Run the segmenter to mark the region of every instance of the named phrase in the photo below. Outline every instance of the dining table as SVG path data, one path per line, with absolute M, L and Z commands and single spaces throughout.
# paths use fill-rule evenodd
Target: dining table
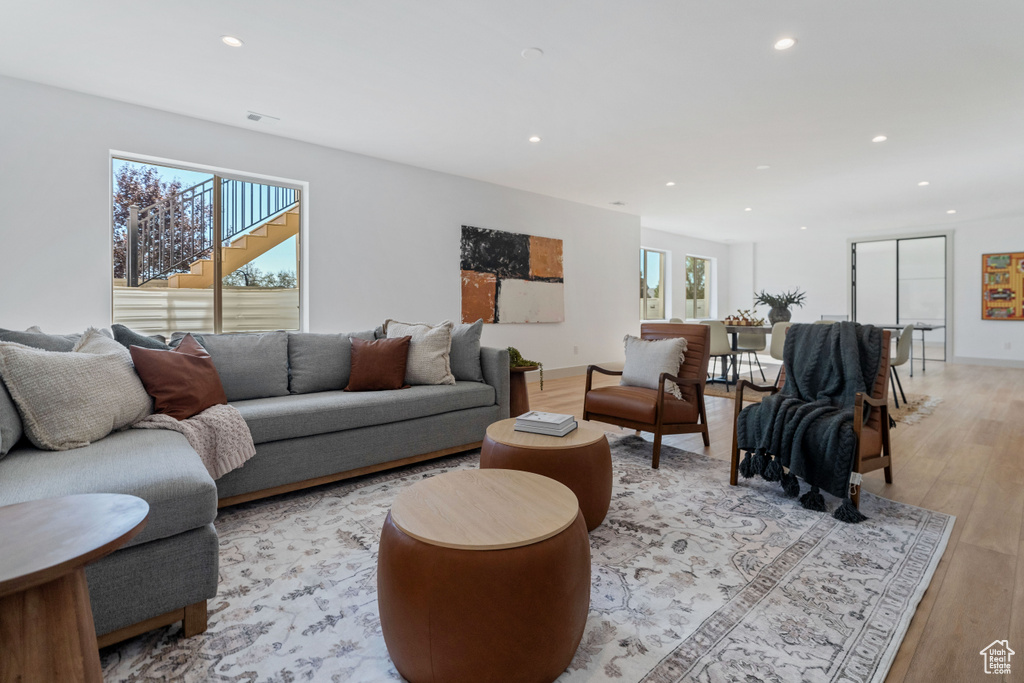
M 726 331 L 731 337 L 731 348 L 738 351 L 738 337 L 739 333 L 762 331 L 769 335 L 773 328 L 769 326 L 743 325 L 730 325 L 726 324 Z M 738 381 L 738 362 L 733 356 L 734 360 L 732 367 L 732 378 L 729 377 L 728 368 L 723 359 L 721 374 L 706 381 L 713 383 L 723 383 L 729 385 L 735 385 Z

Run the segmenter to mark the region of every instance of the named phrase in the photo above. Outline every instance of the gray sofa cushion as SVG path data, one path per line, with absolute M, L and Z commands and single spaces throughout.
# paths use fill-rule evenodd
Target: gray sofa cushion
M 422 385 L 400 390 L 386 391 L 356 392 L 333 391 L 235 402 L 231 403 L 245 418 L 256 444 L 402 421 L 432 415 L 495 404 L 495 391 L 490 385 L 470 382 L 459 382 L 454 385 Z
M 202 343 L 210 354 L 221 380 L 228 400 L 232 401 L 288 395 L 288 333 L 283 331 L 261 333 L 204 335 Z
M 21 438 L 23 434 L 21 418 L 1 378 L 0 381 L 0 457 L 8 453 Z
M 343 389 L 348 384 L 350 372 L 351 342 L 348 334 L 293 333 L 288 334 L 288 350 L 290 374 L 289 390 L 293 394 L 301 394 Z
M 483 320 L 481 319 L 473 323 L 455 325 L 451 334 L 450 363 L 452 373 L 457 380 L 484 382 L 480 359 L 481 339 L 483 324 Z
M 151 349 L 166 350 L 170 348 L 165 342 L 165 339 L 161 335 L 148 336 L 137 332 L 121 324 L 113 324 L 111 328 L 115 340 L 127 348 L 134 346 Z
M 121 493 L 135 495 L 147 501 L 150 506 L 148 521 L 142 532 L 126 545 L 134 545 L 170 536 L 211 523 L 216 518 L 217 504 L 216 486 L 196 453 L 181 434 L 166 430 L 140 430 L 131 429 L 112 434 L 83 448 L 66 451 L 41 451 L 31 447 L 17 447 L 0 461 L 0 505 L 81 493 Z
M 14 342 L 27 346 L 48 351 L 65 352 L 71 352 L 80 336 L 75 334 L 63 335 L 51 335 L 40 332 L 24 331 L 25 332 L 0 329 L 0 341 Z

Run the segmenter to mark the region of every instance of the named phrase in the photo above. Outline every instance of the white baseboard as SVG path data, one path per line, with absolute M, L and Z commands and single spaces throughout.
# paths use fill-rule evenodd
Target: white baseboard
M 588 365 L 580 365 L 555 368 L 544 368 L 544 375 L 546 380 L 585 375 Z M 623 361 L 610 361 L 606 362 L 595 363 L 601 367 L 612 370 L 621 370 L 623 366 Z M 533 371 L 525 373 L 527 382 L 539 382 L 539 371 Z
M 955 356 L 952 360 L 953 363 L 960 364 L 978 365 L 1008 368 L 1019 368 L 1024 369 L 1024 360 L 1006 359 L 977 358 L 971 357 Z

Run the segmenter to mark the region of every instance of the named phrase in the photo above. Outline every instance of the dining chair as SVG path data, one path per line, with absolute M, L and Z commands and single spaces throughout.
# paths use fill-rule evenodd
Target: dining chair
M 767 346 L 766 333 L 763 329 L 756 329 L 737 333 L 737 340 L 736 349 L 741 355 L 746 353 L 748 361 L 748 367 L 751 381 L 754 381 L 753 370 L 753 365 L 756 360 L 763 382 L 766 381 L 757 353 L 765 350 Z
M 772 358 L 781 362 L 784 361 L 784 348 L 786 332 L 794 324 L 791 322 L 778 322 L 773 325 L 771 336 L 770 355 Z M 773 386 L 777 386 L 782 373 L 782 367 L 781 365 Z
M 721 357 L 723 365 L 723 373 L 725 378 L 726 392 L 729 393 L 729 361 L 735 375 L 738 351 L 732 348 L 724 321 L 710 320 L 700 323 L 709 327 L 710 331 L 710 355 L 717 364 L 717 360 Z M 716 364 L 712 369 L 711 378 L 715 377 Z
M 892 384 L 894 402 L 896 408 L 899 408 L 899 402 L 896 396 L 896 390 L 898 386 L 900 395 L 903 399 L 905 404 L 908 402 L 895 366 L 906 364 L 910 358 L 912 343 L 912 338 L 915 327 L 913 324 L 909 324 L 902 331 L 899 336 L 897 341 L 895 354 L 891 355 L 890 368 L 890 384 Z
M 675 317 L 671 318 L 670 318 L 668 322 L 671 323 L 684 323 L 683 319 Z

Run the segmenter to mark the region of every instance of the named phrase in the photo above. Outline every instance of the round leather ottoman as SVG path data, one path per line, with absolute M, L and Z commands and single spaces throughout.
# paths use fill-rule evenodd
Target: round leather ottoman
M 378 559 L 378 601 L 382 631 L 389 654 L 400 674 L 411 683 L 548 683 L 556 679 L 570 663 L 582 637 L 589 608 L 590 588 L 590 546 L 585 524 L 574 495 L 559 482 L 532 473 L 493 469 L 454 471 L 419 482 L 399 494 L 383 526 Z
M 581 420 L 577 429 L 563 437 L 558 437 L 514 431 L 515 419 L 511 418 L 490 424 L 481 448 L 480 469 L 499 468 L 528 471 L 546 476 L 565 484 L 577 497 L 589 531 L 600 525 L 609 509 L 612 487 L 612 468 L 610 447 L 603 431 Z

